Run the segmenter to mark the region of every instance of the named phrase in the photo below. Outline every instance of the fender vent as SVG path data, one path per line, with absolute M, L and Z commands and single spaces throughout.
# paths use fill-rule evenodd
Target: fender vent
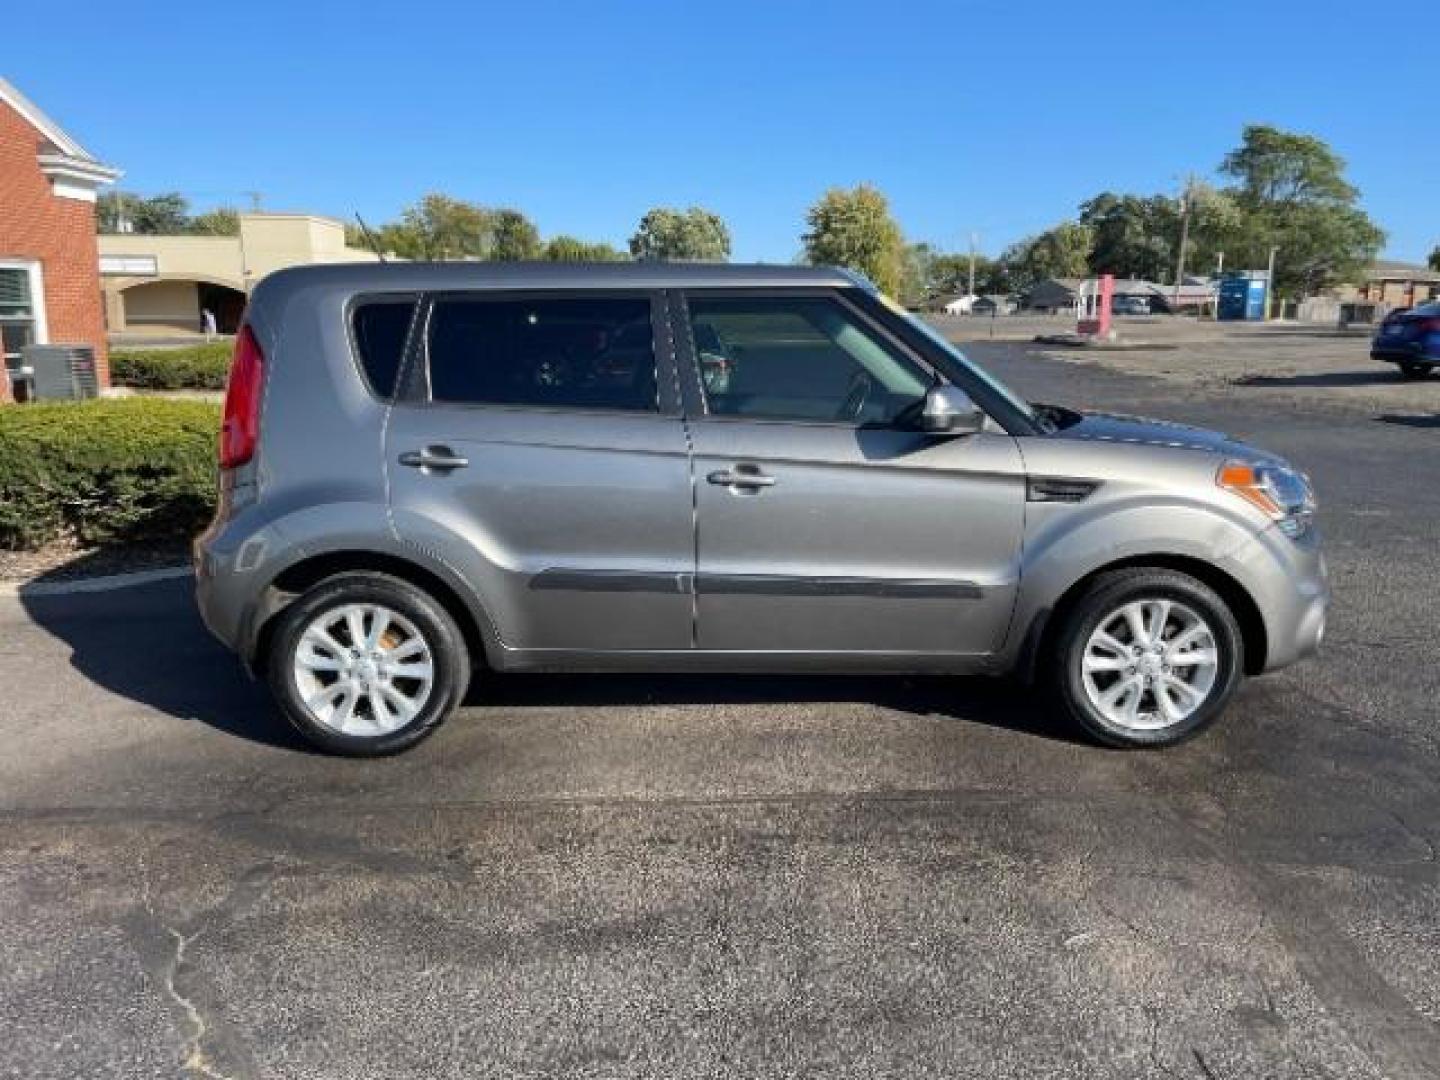
M 1033 502 L 1064 503 L 1078 503 L 1088 497 L 1099 485 L 1098 481 L 1063 478 L 1033 477 L 1028 480 L 1027 491 L 1027 500 Z

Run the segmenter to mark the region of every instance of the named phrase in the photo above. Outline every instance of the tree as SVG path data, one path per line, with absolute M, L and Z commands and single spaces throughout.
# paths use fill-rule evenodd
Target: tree
M 1440 272 L 1440 244 L 1437 244 L 1434 250 L 1430 253 L 1428 261 L 1429 267 L 1433 270 Z
M 1187 183 L 1183 201 L 1162 195 L 1142 196 L 1104 192 L 1081 205 L 1079 221 L 1093 231 L 1092 245 L 1087 261 L 1090 273 L 1162 282 L 1173 282 L 1178 260 L 1178 250 L 1182 227 L 1182 207 L 1188 206 L 1189 225 L 1185 264 L 1188 272 L 1205 273 L 1212 269 L 1220 252 L 1227 250 L 1238 235 L 1240 214 L 1232 197 L 1194 179 Z
M 146 198 L 126 192 L 115 191 L 101 194 L 97 199 L 97 232 L 112 233 L 123 231 L 152 235 L 179 235 L 189 231 L 188 201 L 178 193 L 166 193 Z
M 238 235 L 240 222 L 238 211 L 229 207 L 220 207 L 191 218 L 188 224 L 188 231 L 196 234 L 207 235 L 230 236 Z
M 487 208 L 439 193 L 429 193 L 418 203 L 404 209 L 399 220 L 381 227 L 378 237 L 381 248 L 408 259 L 438 260 L 488 257 L 491 248 L 493 215 Z
M 543 256 L 547 261 L 564 262 L 612 262 L 624 260 L 626 256 L 611 245 L 603 242 L 589 243 L 567 235 L 560 235 L 550 239 L 545 246 Z
M 904 283 L 905 250 L 900 228 L 891 215 L 887 199 L 876 187 L 862 184 L 852 189 L 830 189 L 812 206 L 807 215 L 808 230 L 802 238 L 807 261 L 814 265 L 836 265 L 859 271 L 884 292 L 894 295 L 902 291 Z
M 1220 165 L 1220 172 L 1238 180 L 1237 196 L 1248 205 L 1318 203 L 1354 204 L 1359 194 L 1343 177 L 1345 163 L 1326 143 L 1316 137 L 1288 132 L 1266 125 L 1249 125 L 1242 131 L 1242 145 L 1228 154 Z
M 1076 221 L 1065 221 L 1038 235 L 1020 241 L 1004 251 L 1000 260 L 1005 269 L 1005 282 L 1008 290 L 1025 291 L 1040 281 L 1050 278 L 1082 278 L 1089 274 L 1088 262 L 1093 236 L 1089 228 Z
M 907 306 L 919 306 L 956 294 L 967 294 L 970 289 L 971 256 L 965 252 L 943 252 L 924 242 L 906 245 L 904 249 L 902 284 L 898 298 Z M 974 257 L 975 289 L 980 293 L 1003 291 L 996 288 L 997 263 L 977 253 Z
M 491 219 L 491 241 L 489 258 L 499 261 L 516 261 L 537 259 L 542 249 L 538 228 L 522 213 L 512 209 L 501 209 L 493 212 Z
M 1321 139 L 1261 125 L 1245 127 L 1241 146 L 1226 156 L 1220 170 L 1236 182 L 1228 191 L 1240 213 L 1241 225 L 1230 264 L 1255 268 L 1266 265 L 1271 249 L 1276 253 L 1275 293 L 1307 294 L 1339 281 L 1357 280 L 1382 247 L 1386 235 L 1358 206 L 1359 191 L 1344 178 L 1345 162 Z
M 905 244 L 902 257 L 902 275 L 897 297 L 906 307 L 919 307 L 934 294 L 934 269 L 938 253 L 929 243 Z
M 629 242 L 630 253 L 637 259 L 656 260 L 727 261 L 731 251 L 731 240 L 728 228 L 718 215 L 699 207 L 692 207 L 683 212 L 657 206 L 645 214 Z
M 1088 271 L 1095 274 L 1110 273 L 1118 277 L 1160 281 L 1174 268 L 1180 228 L 1178 208 L 1173 201 L 1162 196 L 1145 197 L 1105 192 L 1081 204 L 1079 222 L 1091 230 L 1093 237 L 1087 260 Z

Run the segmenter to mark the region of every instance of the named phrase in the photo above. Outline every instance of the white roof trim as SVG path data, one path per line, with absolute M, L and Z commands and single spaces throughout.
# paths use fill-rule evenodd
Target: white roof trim
M 99 164 L 96 158 L 4 78 L 0 76 L 0 100 L 11 107 L 48 140 L 64 155 L 81 161 Z
M 87 181 L 98 185 L 112 182 L 121 175 L 121 171 L 101 164 L 93 159 L 80 159 L 66 154 L 39 154 L 38 161 L 42 172 L 52 178 L 59 176 L 72 180 Z

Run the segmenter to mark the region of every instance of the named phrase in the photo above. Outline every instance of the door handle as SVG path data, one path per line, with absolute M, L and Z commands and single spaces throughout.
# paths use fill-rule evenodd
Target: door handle
M 428 446 L 420 451 L 408 451 L 401 454 L 398 459 L 400 464 L 411 467 L 443 472 L 468 466 L 469 462 L 466 457 L 456 454 L 447 446 Z
M 709 483 L 721 486 L 744 488 L 763 488 L 775 486 L 777 482 L 775 477 L 760 472 L 758 467 L 741 465 L 729 470 L 720 470 L 709 473 L 706 478 Z

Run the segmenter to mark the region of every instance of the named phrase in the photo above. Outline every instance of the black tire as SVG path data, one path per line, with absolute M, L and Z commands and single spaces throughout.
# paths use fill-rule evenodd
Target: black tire
M 1397 366 L 1403 379 L 1416 380 L 1425 378 L 1432 371 L 1432 365 L 1416 361 L 1400 361 Z
M 355 757 L 378 757 L 405 751 L 430 735 L 459 707 L 470 682 L 470 658 L 464 637 L 451 614 L 428 594 L 400 578 L 376 572 L 347 572 L 322 580 L 278 613 L 267 661 L 267 680 L 279 705 L 296 730 L 311 744 L 333 754 Z M 328 610 L 351 604 L 380 604 L 410 621 L 430 650 L 433 681 L 427 698 L 411 720 L 397 729 L 382 735 L 345 734 L 320 722 L 306 706 L 294 673 L 294 657 L 305 629 Z
M 1061 705 L 1088 735 L 1104 745 L 1120 748 L 1155 748 L 1173 745 L 1196 735 L 1220 717 L 1242 680 L 1245 665 L 1243 636 L 1231 609 L 1219 595 L 1206 584 L 1186 574 L 1172 570 L 1139 567 L 1104 573 L 1091 582 L 1066 612 L 1054 638 L 1049 660 L 1051 686 Z M 1143 599 L 1167 600 L 1189 606 L 1208 626 L 1216 643 L 1216 672 L 1204 702 L 1191 714 L 1167 727 L 1145 730 L 1113 724 L 1090 700 L 1085 687 L 1082 663 L 1087 643 L 1097 628 L 1128 603 Z

